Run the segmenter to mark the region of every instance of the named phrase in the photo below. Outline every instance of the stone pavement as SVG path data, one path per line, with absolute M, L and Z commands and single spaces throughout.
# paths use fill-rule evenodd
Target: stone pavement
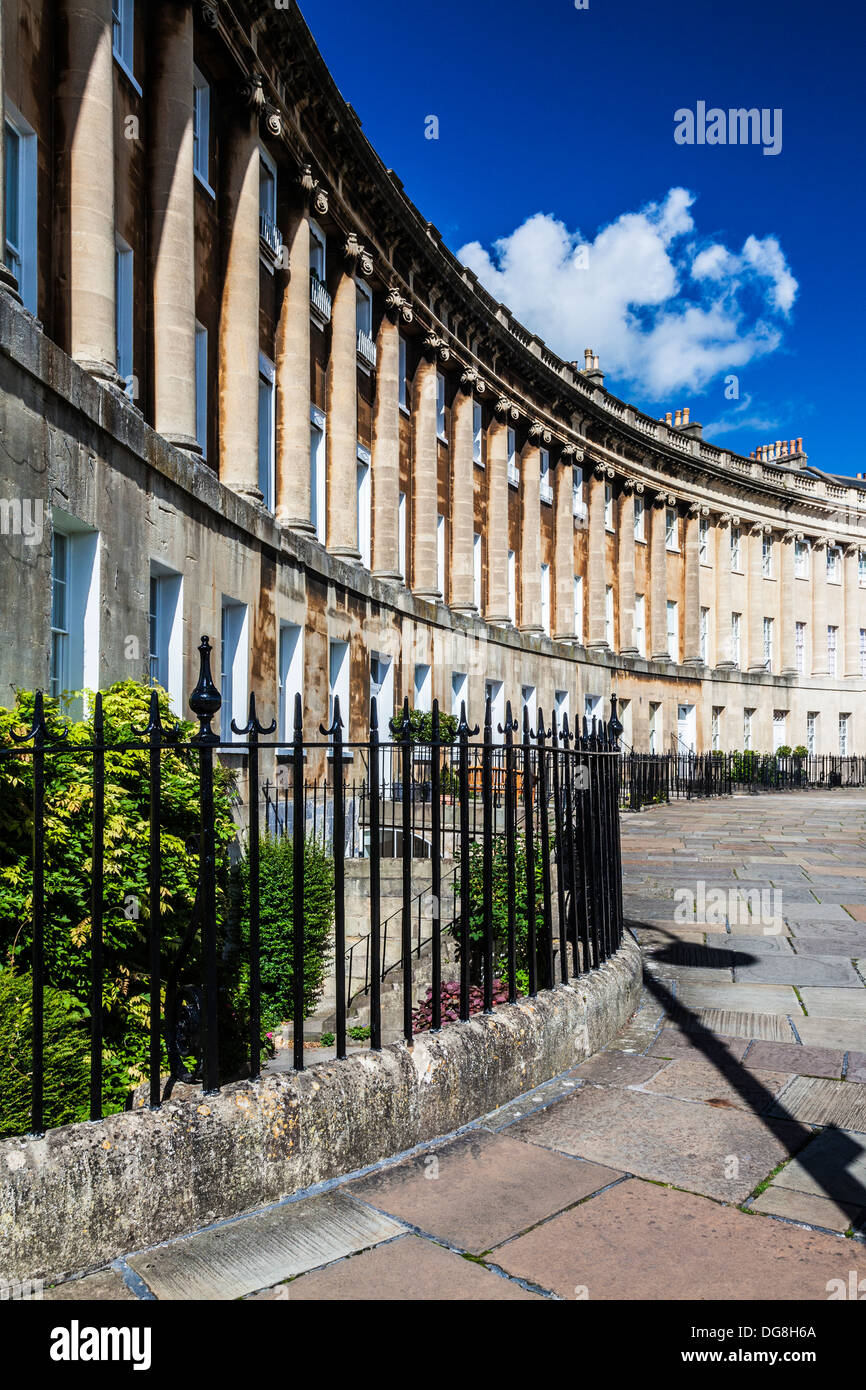
M 828 1299 L 827 1281 L 866 1274 L 866 795 L 838 791 L 674 804 L 623 818 L 626 917 L 645 950 L 647 970 L 641 1007 L 624 1032 L 596 1057 L 454 1135 L 314 1192 L 122 1260 L 111 1269 L 45 1292 L 48 1298 L 487 1300 L 512 1299 Z

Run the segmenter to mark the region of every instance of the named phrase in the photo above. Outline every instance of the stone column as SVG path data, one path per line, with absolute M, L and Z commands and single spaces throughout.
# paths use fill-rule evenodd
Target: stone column
M 762 553 L 764 534 L 770 529 L 757 522 L 750 530 L 748 540 L 748 632 L 747 636 L 748 648 L 748 669 L 753 672 L 766 670 L 763 646 L 763 607 Z
M 298 182 L 300 196 L 289 227 L 286 245 L 288 263 L 277 267 L 279 304 L 275 350 L 276 412 L 276 518 L 283 527 L 313 535 L 312 513 L 310 447 L 311 349 L 310 306 L 310 198 L 317 184 L 308 165 L 302 169 Z
M 588 626 L 586 649 L 609 650 L 606 634 L 605 613 L 605 594 L 606 576 L 605 561 L 606 539 L 604 512 L 605 485 L 608 480 L 607 471 L 603 468 L 593 470 L 589 477 L 588 522 L 587 597 Z
M 668 661 L 672 659 L 668 652 L 667 633 L 667 609 L 666 507 L 675 503 L 665 494 L 656 494 L 653 503 L 650 554 L 651 630 L 651 660 Z
M 732 645 L 731 553 L 731 537 L 732 515 L 727 513 L 718 518 L 715 527 L 715 579 L 716 583 L 715 600 L 715 666 L 720 669 L 732 669 L 734 665 Z M 735 518 L 735 524 L 739 524 L 739 518 Z
M 475 613 L 473 544 L 474 540 L 474 390 L 481 394 L 486 388 L 484 383 L 478 381 L 477 374 L 470 370 L 464 373 L 452 412 L 451 533 L 451 609 L 471 615 Z
M 197 453 L 202 452 L 196 434 L 195 327 L 195 245 L 193 135 L 193 15 L 190 7 L 170 0 L 157 0 L 152 31 L 154 38 L 151 70 L 153 111 L 159 112 L 151 130 L 151 246 L 153 285 L 153 322 L 154 422 L 157 432 L 179 447 Z
M 617 574 L 619 620 L 619 649 L 623 655 L 636 656 L 640 654 L 635 643 L 634 628 L 635 604 L 635 547 L 634 524 L 634 499 L 636 487 L 643 493 L 643 484 L 635 484 L 632 479 L 625 479 L 619 509 L 618 557 Z
M 827 586 L 827 538 L 817 537 L 811 543 L 810 565 L 812 600 L 811 663 L 812 675 L 829 675 L 829 662 L 827 633 L 828 623 Z
M 796 675 L 796 656 L 794 602 L 795 576 L 795 542 L 803 536 L 790 530 L 784 533 L 780 543 L 780 623 L 781 627 L 780 646 L 780 673 L 783 677 Z
M 412 488 L 413 506 L 413 590 L 417 596 L 434 602 L 439 596 L 437 570 L 438 460 L 436 395 L 438 350 L 428 344 L 416 371 L 412 416 L 413 438 Z
M 332 305 L 330 358 L 327 388 L 327 543 L 330 553 L 352 559 L 359 559 L 357 501 L 357 299 L 353 259 L 349 258 L 346 267 L 340 267 Z
M 377 336 L 377 366 L 372 449 L 373 525 L 373 573 L 382 578 L 399 580 L 399 490 L 400 455 L 399 362 L 400 342 L 399 325 L 401 314 L 410 323 L 414 314 L 411 307 L 395 289 L 389 293 Z
M 700 517 L 709 510 L 695 503 L 690 506 L 685 519 L 684 563 L 685 571 L 684 658 L 684 664 L 695 667 L 702 665 L 700 637 L 700 570 L 699 537 Z
M 258 485 L 259 287 L 259 147 L 257 118 L 244 110 L 235 115 L 228 134 L 224 191 L 227 250 L 221 302 L 219 337 L 219 400 L 220 478 L 228 487 L 254 501 L 263 500 Z
M 507 562 L 508 548 L 508 469 L 507 436 L 509 410 L 500 402 L 499 413 L 488 433 L 486 535 L 486 548 L 488 572 L 486 621 L 496 623 L 509 623 Z
M 5 196 L 5 138 L 0 141 L 0 233 L 0 289 L 7 292 L 20 302 L 16 277 L 5 263 L 5 235 L 6 219 Z M 0 113 L 5 112 L 5 89 L 3 63 L 4 59 L 3 29 L 4 13 L 4 0 L 0 0 Z
M 860 678 L 859 626 L 858 611 L 859 585 L 859 546 L 849 545 L 844 548 L 843 569 L 844 599 L 844 657 L 843 674 L 845 678 Z
M 522 451 L 521 464 L 522 508 L 521 512 L 520 557 L 521 579 L 520 631 L 530 634 L 543 633 L 541 606 L 541 573 L 540 446 L 550 442 L 551 436 L 539 423 L 530 428 L 529 438 Z
M 60 78 L 58 97 L 61 159 L 66 166 L 64 172 L 69 250 L 68 313 L 70 355 L 83 367 L 110 384 L 117 381 L 114 148 L 112 25 L 112 0 L 63 0 L 68 42 L 68 66 Z
M 576 456 L 575 446 L 564 446 L 556 467 L 555 480 L 554 544 L 555 576 L 555 612 L 553 633 L 555 640 L 574 641 L 576 622 L 574 599 L 574 556 L 573 467 Z

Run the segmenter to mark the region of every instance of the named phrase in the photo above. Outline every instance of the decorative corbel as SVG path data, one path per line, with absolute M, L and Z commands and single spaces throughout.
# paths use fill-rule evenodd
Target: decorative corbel
M 501 396 L 497 401 L 495 407 L 496 413 L 504 420 L 510 419 L 515 422 L 519 420 L 520 414 L 518 407 L 505 396 Z
M 528 433 L 530 439 L 534 444 L 545 445 L 550 445 L 552 438 L 552 432 L 542 421 L 536 420 L 531 423 Z
M 424 351 L 430 360 L 437 360 L 445 364 L 451 359 L 451 348 L 445 339 L 432 331 L 425 336 L 424 343 Z
M 199 0 L 197 8 L 203 26 L 214 31 L 218 26 L 219 22 L 219 9 L 218 0 L 210 0 L 209 4 L 206 0 Z
M 373 260 L 370 254 L 359 240 L 355 232 L 349 232 L 344 248 L 344 256 L 352 272 L 361 274 L 369 277 L 373 271 Z
M 265 95 L 262 75 L 257 73 L 252 73 L 241 81 L 239 92 L 241 102 L 255 112 L 257 118 L 261 118 L 267 108 L 267 99 Z

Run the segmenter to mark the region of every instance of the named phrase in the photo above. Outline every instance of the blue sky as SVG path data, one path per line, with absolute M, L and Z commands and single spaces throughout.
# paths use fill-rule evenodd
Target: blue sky
M 301 0 L 301 10 L 345 98 L 355 107 L 368 137 L 425 215 L 498 296 L 563 356 L 581 360 L 587 345 L 599 353 L 609 389 L 655 416 L 687 404 L 712 441 L 744 453 L 773 439 L 803 436 L 810 463 L 836 473 L 866 472 L 859 415 L 864 364 L 864 114 L 862 60 L 866 23 L 863 6 L 832 0 L 817 5 L 798 0 L 656 0 L 592 0 L 580 11 L 571 0 L 446 0 L 412 5 L 405 0 Z M 764 155 L 761 144 L 676 144 L 674 112 L 709 108 L 781 109 L 781 151 Z M 439 139 L 425 139 L 425 120 L 437 116 Z

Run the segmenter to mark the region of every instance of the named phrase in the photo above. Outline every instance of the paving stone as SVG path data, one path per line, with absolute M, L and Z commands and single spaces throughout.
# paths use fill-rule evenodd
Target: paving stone
M 860 903 L 854 903 L 852 904 L 842 904 L 844 910 L 856 921 L 866 922 L 866 904 Z
M 385 1216 L 360 1208 L 340 1192 L 279 1206 L 130 1258 L 129 1263 L 160 1299 L 232 1300 L 403 1233 L 404 1228 Z
M 578 1077 L 572 1074 L 544 1084 L 516 1100 L 501 1107 L 484 1117 L 481 1127 L 494 1132 L 506 1128 L 518 1118 L 522 1118 L 533 1111 L 572 1093 L 581 1083 Z
M 462 1256 L 414 1235 L 406 1235 L 358 1255 L 255 1295 L 250 1301 L 350 1301 L 354 1300 L 395 1301 L 512 1301 L 539 1300 L 540 1296 Z
M 866 932 L 862 935 L 851 933 L 839 934 L 828 929 L 827 933 L 819 937 L 811 935 L 798 936 L 793 939 L 797 954 L 803 956 L 819 956 L 842 957 L 848 960 L 866 958 Z
M 848 1065 L 846 1075 L 846 1080 L 850 1082 L 861 1083 L 866 1083 L 866 1053 L 862 1052 L 850 1052 L 848 1056 Z
M 808 1124 L 833 1125 L 838 1128 L 866 1132 L 866 1091 L 860 1086 L 837 1080 L 798 1076 L 790 1084 L 775 1104 L 771 1113 L 794 1118 Z
M 602 1051 L 575 1069 L 573 1075 L 582 1079 L 587 1083 L 598 1086 L 639 1086 L 660 1071 L 661 1063 L 653 1059 L 618 1051 Z
M 676 1028 L 692 1032 L 708 1031 L 716 1034 L 772 1041 L 795 1041 L 794 1033 L 788 1018 L 780 1014 L 762 1014 L 744 1010 L 728 1009 L 692 1009 L 687 1013 L 682 1012 L 663 1026 L 664 1030 Z
M 851 1227 L 859 1227 L 866 1212 L 866 1208 L 855 1205 L 841 1205 L 825 1197 L 797 1192 L 789 1189 L 772 1185 L 753 1202 L 751 1209 L 830 1230 L 845 1232 Z
M 736 983 L 744 982 L 782 984 L 801 986 L 830 986 L 844 988 L 863 988 L 862 981 L 849 961 L 832 956 L 804 955 L 768 955 L 757 959 L 748 964 L 737 964 L 734 968 L 734 979 Z
M 801 1075 L 839 1079 L 841 1075 L 844 1052 L 838 1049 L 827 1049 L 803 1046 L 793 1043 L 776 1043 L 758 1041 L 753 1043 L 745 1060 L 746 1067 L 772 1071 L 776 1070 Z
M 807 1014 L 813 1018 L 853 1019 L 866 1021 L 866 989 L 857 989 L 822 987 L 804 987 L 800 992 Z
M 803 1045 L 858 1050 L 866 1050 L 866 1022 L 848 1019 L 809 1017 L 804 1017 L 796 1019 L 796 1028 Z
M 649 1051 L 648 1056 L 668 1059 L 693 1052 L 697 1055 L 706 1057 L 711 1061 L 718 1056 L 723 1061 L 729 1059 L 741 1061 L 750 1043 L 746 1038 L 728 1037 L 706 1033 L 687 1033 L 674 1028 L 666 1028 L 660 1034 Z
M 781 1014 L 802 1013 L 793 989 L 787 986 L 766 984 L 691 985 L 685 982 L 677 992 L 677 1002 L 686 1007 L 737 1010 L 753 1010 L 758 1013 Z M 866 992 L 864 992 L 864 1007 L 866 1007 Z
M 124 1281 L 120 1273 L 112 1269 L 108 1269 L 78 1279 L 70 1280 L 55 1286 L 44 1288 L 41 1297 L 47 1301 L 139 1301 Z
M 538 1150 L 518 1140 L 518 1130 L 535 1116 L 511 1126 L 505 1135 L 478 1130 L 348 1185 L 346 1191 L 435 1237 L 478 1254 L 620 1177 L 618 1172 L 590 1163 L 579 1163 L 551 1152 L 540 1158 Z M 559 1102 L 552 1111 L 571 1104 L 570 1099 Z
M 826 1129 L 814 1137 L 781 1171 L 773 1180 L 773 1186 L 826 1197 L 847 1205 L 866 1206 L 866 1138 L 861 1134 L 835 1129 Z
M 830 1278 L 849 1279 L 851 1247 L 837 1237 L 761 1219 L 694 1195 L 635 1181 L 625 1182 L 517 1239 L 497 1253 L 497 1262 L 510 1272 L 568 1299 L 587 1297 L 592 1301 L 655 1300 L 825 1300 Z
M 788 1072 L 776 1072 L 742 1068 L 732 1057 L 712 1060 L 691 1054 L 673 1061 L 654 1077 L 646 1082 L 642 1089 L 653 1094 L 662 1094 L 686 1100 L 694 1100 L 721 1107 L 733 1107 L 750 1110 L 754 1115 L 765 1112 L 792 1075 Z
M 737 933 L 732 939 L 730 949 L 739 954 L 748 954 L 760 956 L 768 954 L 792 954 L 791 937 L 786 933 L 768 933 L 764 935 L 753 935 Z
M 814 923 L 829 922 L 842 922 L 850 919 L 839 903 L 827 903 L 811 900 L 803 902 L 786 902 L 784 913 L 785 918 L 788 924 L 806 922 Z
M 572 1154 L 621 1170 L 732 1201 L 742 1201 L 788 1153 L 787 1143 L 795 1149 L 802 1143 L 802 1127 L 775 1121 L 773 1134 L 763 1121 L 742 1110 L 720 1109 L 646 1092 L 623 1089 L 585 1087 L 574 1097 L 518 1123 L 509 1133 L 534 1144 Z M 731 1155 L 738 1159 L 736 1176 L 728 1177 Z

